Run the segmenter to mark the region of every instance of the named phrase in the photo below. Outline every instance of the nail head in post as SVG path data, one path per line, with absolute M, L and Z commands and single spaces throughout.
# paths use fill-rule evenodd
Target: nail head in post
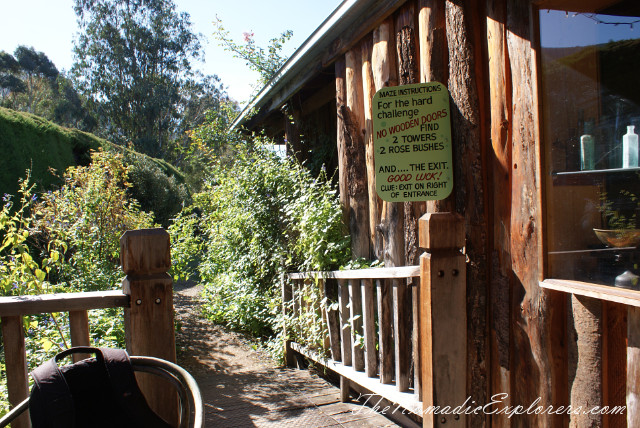
M 446 417 L 442 417 L 441 419 L 441 423 L 444 424 L 445 424 L 447 420 L 446 421 Z
M 443 270 L 439 270 L 437 274 L 439 278 L 440 277 L 444 277 L 444 272 Z
M 137 305 L 141 305 L 142 303 L 142 299 L 137 299 L 136 302 Z
M 161 299 L 160 298 L 156 298 L 155 301 L 156 304 L 160 304 L 161 303 Z
M 452 275 L 454 276 L 458 276 L 459 272 L 458 269 L 453 269 L 452 271 Z

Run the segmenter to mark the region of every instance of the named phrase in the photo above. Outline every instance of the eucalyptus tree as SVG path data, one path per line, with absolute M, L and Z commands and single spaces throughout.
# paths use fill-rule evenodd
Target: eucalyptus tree
M 16 76 L 20 69 L 20 65 L 13 55 L 4 51 L 0 51 L 0 105 L 4 105 L 7 98 L 11 94 L 22 93 L 26 91 L 26 86 L 23 81 Z
M 59 72 L 53 62 L 42 52 L 38 52 L 32 47 L 18 46 L 12 55 L 6 52 L 0 52 L 0 85 L 3 103 L 12 108 L 23 110 L 33 113 L 40 114 L 51 105 L 51 94 L 58 76 Z M 7 104 L 6 99 L 11 94 L 11 101 Z
M 181 92 L 192 76 L 192 62 L 201 56 L 200 37 L 192 32 L 190 18 L 186 12 L 178 13 L 172 0 L 75 0 L 75 12 L 77 16 L 80 32 L 75 42 L 75 62 L 72 70 L 77 84 L 82 91 L 96 103 L 107 136 L 118 143 L 132 142 L 138 150 L 156 156 L 164 156 L 171 137 L 180 121 Z

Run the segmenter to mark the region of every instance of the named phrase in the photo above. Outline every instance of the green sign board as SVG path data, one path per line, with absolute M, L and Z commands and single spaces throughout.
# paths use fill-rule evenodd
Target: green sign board
M 440 200 L 446 198 L 452 191 L 453 179 L 449 93 L 445 86 L 437 82 L 425 83 L 383 88 L 373 96 L 373 130 L 375 157 L 376 184 L 377 192 L 382 199 L 390 202 Z

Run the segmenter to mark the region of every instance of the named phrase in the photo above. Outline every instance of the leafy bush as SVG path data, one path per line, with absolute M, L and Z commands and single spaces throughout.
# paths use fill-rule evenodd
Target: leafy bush
M 128 180 L 128 168 L 124 166 L 122 155 L 102 151 L 92 152 L 92 163 L 86 167 L 70 167 L 63 177 L 64 183 L 60 189 L 43 194 L 40 202 L 35 206 L 36 224 L 39 240 L 45 243 L 60 241 L 67 243 L 68 249 L 61 274 L 60 281 L 77 290 L 105 290 L 117 286 L 120 275 L 119 266 L 119 238 L 126 230 L 144 228 L 152 226 L 152 216 L 140 210 L 138 203 L 127 196 L 126 189 L 131 186 Z
M 170 225 L 170 221 L 188 204 L 190 197 L 186 185 L 179 182 L 174 175 L 168 175 L 154 162 L 147 157 L 142 155 L 128 157 L 127 161 L 130 165 L 128 178 L 132 185 L 127 189 L 132 198 L 138 201 L 141 210 L 153 213 L 156 222 L 166 228 Z
M 101 151 L 92 153 L 92 163 L 85 167 L 70 167 L 64 175 L 62 188 L 42 194 L 38 201 L 28 177 L 20 182 L 20 202 L 14 206 L 13 196 L 5 195 L 0 217 L 0 295 L 33 294 L 67 291 L 105 290 L 119 287 L 122 274 L 119 269 L 119 238 L 125 230 L 152 226 L 151 214 L 140 211 L 136 202 L 128 198 L 126 191 L 128 187 L 128 169 L 124 166 L 122 155 Z M 64 312 L 25 317 L 27 360 L 31 368 L 40 364 L 57 352 L 69 346 L 68 315 Z M 123 346 L 124 338 L 122 308 L 92 311 L 90 317 L 92 340 L 98 346 Z M 5 389 L 4 369 L 0 381 L 0 390 Z M 6 410 L 6 403 L 0 403 L 0 414 Z
M 188 256 L 179 258 L 173 275 L 187 277 L 192 274 L 195 257 L 200 252 L 201 258 L 197 271 L 205 286 L 205 311 L 213 320 L 257 336 L 270 336 L 277 332 L 281 316 L 281 284 L 286 272 L 302 270 L 324 270 L 337 268 L 350 259 L 349 239 L 342 221 L 339 203 L 334 191 L 324 177 L 313 179 L 305 168 L 291 159 L 282 159 L 258 142 L 254 145 L 247 143 L 239 146 L 233 162 L 217 164 L 205 190 L 194 196 L 194 207 L 178 216 L 170 229 L 173 243 L 183 249 L 188 248 Z M 179 255 L 178 247 L 174 247 L 172 254 Z

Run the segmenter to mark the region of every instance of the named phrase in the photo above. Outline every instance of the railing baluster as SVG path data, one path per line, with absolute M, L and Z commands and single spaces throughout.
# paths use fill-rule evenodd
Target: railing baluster
M 352 365 L 351 332 L 351 328 L 349 320 L 350 315 L 350 311 L 348 307 L 349 299 L 349 292 L 346 280 L 339 280 L 339 300 L 340 320 L 341 324 L 340 328 L 341 334 L 341 349 L 343 360 L 343 365 L 350 366 Z
M 326 303 L 326 314 L 328 326 L 331 352 L 333 360 L 338 361 L 342 361 L 342 357 L 340 345 L 340 329 L 339 310 L 331 309 L 330 308 L 332 304 L 338 302 L 337 289 L 336 284 L 334 279 L 326 279 L 324 282 L 324 293 L 327 300 Z
M 282 292 L 283 312 L 285 316 L 292 316 L 293 292 L 293 284 L 296 280 L 290 280 L 290 282 L 286 279 L 283 281 Z M 295 359 L 293 351 L 291 348 L 291 340 L 287 337 L 290 333 L 286 323 L 284 325 L 284 333 L 285 341 L 284 345 L 285 357 L 285 362 L 287 366 L 292 367 L 295 365 Z
M 363 287 L 362 304 L 362 308 L 364 329 L 365 351 L 365 371 L 368 377 L 376 377 L 378 372 L 377 361 L 376 339 L 375 324 L 375 290 L 373 287 L 373 281 L 370 279 L 363 279 L 362 282 Z
M 11 406 L 15 406 L 28 397 L 28 387 L 26 353 L 22 316 L 8 316 L 6 317 L 1 317 L 2 331 L 4 344 L 5 360 L 7 379 L 8 396 Z M 12 422 L 12 428 L 26 428 L 30 426 L 29 415 L 25 413 Z
M 331 342 L 329 330 L 329 319 L 328 312 L 322 306 L 322 302 L 323 300 L 328 303 L 326 292 L 325 280 L 322 278 L 317 278 L 318 284 L 317 286 L 320 294 L 320 298 L 314 303 L 314 309 L 317 313 L 321 315 L 322 328 L 325 333 L 324 338 L 323 349 L 325 352 L 331 349 Z
M 392 295 L 390 291 L 390 280 L 386 279 L 376 279 L 378 306 L 379 344 L 380 368 L 380 382 L 384 384 L 389 384 L 393 382 L 394 361 L 393 344 L 393 338 L 392 299 Z
M 421 374 L 420 340 L 419 327 L 419 312 L 420 292 L 419 294 L 420 286 L 420 278 L 413 278 L 413 285 L 411 289 L 412 295 L 412 345 L 414 373 L 413 385 L 414 389 L 414 393 L 418 396 L 418 400 L 422 401 Z
M 409 352 L 411 344 L 411 338 L 409 318 L 411 311 L 409 298 L 410 294 L 405 280 L 392 279 L 393 289 L 394 332 L 395 358 L 395 372 L 396 386 L 399 392 L 403 392 L 408 391 L 410 384 L 409 379 L 411 360 L 411 353 Z
M 295 280 L 293 284 L 293 318 L 295 319 L 296 331 L 298 336 L 302 337 L 301 312 L 301 304 L 300 306 L 301 298 L 300 299 L 301 291 L 301 285 L 302 280 Z
M 78 311 L 69 311 L 70 334 L 71 338 L 71 343 L 73 347 L 80 346 L 90 346 L 90 336 L 89 327 L 88 310 L 80 310 Z M 73 361 L 76 362 L 91 357 L 87 354 L 73 354 Z
M 338 290 L 341 330 L 341 351 L 343 359 L 343 364 L 346 366 L 352 366 L 352 353 L 351 326 L 349 320 L 350 313 L 349 304 L 349 288 L 346 280 L 339 280 Z M 340 376 L 340 397 L 342 402 L 346 402 L 349 398 L 350 384 L 349 379 L 344 376 Z
M 349 292 L 352 333 L 353 340 L 352 344 L 353 354 L 353 368 L 358 371 L 364 371 L 364 350 L 358 338 L 358 337 L 363 335 L 362 326 L 363 322 L 362 317 L 362 297 L 361 280 L 357 279 L 351 279 L 349 282 Z

